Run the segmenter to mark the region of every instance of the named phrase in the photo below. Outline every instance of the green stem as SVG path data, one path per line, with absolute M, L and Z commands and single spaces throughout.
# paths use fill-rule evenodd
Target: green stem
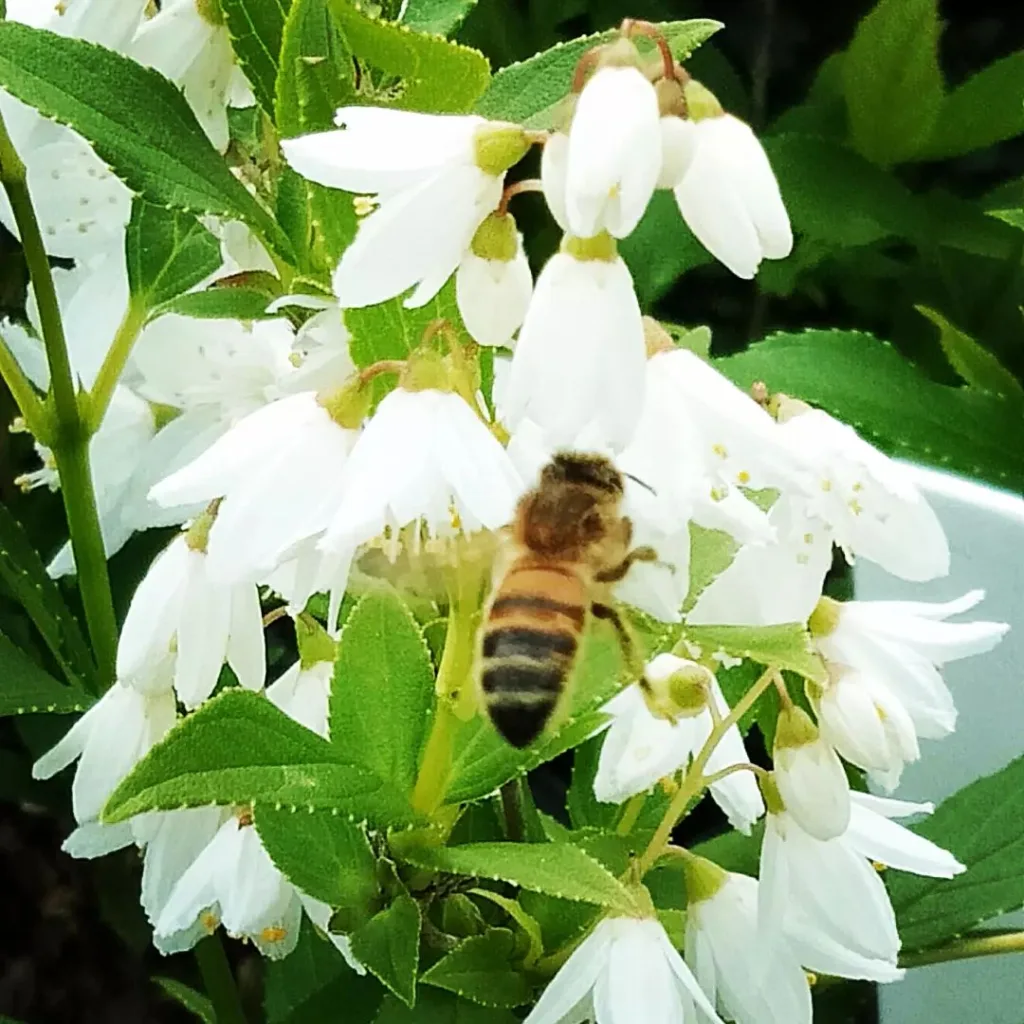
M 647 791 L 633 795 L 624 806 L 621 817 L 615 829 L 617 835 L 622 836 L 628 835 L 636 824 L 647 798 Z
M 85 403 L 87 424 L 90 434 L 99 430 L 115 390 L 134 345 L 146 321 L 147 310 L 144 305 L 133 298 L 116 332 Z
M 48 411 L 6 343 L 0 337 L 0 374 L 12 395 L 29 430 L 40 443 L 48 447 L 52 428 Z
M 728 730 L 741 718 L 772 683 L 775 667 L 768 667 L 727 716 L 714 726 L 704 745 L 693 761 L 683 781 L 646 849 L 637 863 L 640 877 L 644 876 L 659 858 L 669 843 L 672 831 L 684 813 L 691 799 L 697 796 L 708 785 L 703 772 L 716 746 Z
M 1024 952 L 1024 931 L 987 935 L 969 936 L 953 941 L 945 946 L 920 952 L 903 954 L 898 961 L 901 967 L 911 968 L 958 960 L 1019 952 Z
M 206 992 L 214 1007 L 217 1024 L 248 1024 L 235 980 L 219 935 L 210 935 L 198 943 L 195 948 L 195 954 Z
M 102 680 L 113 680 L 117 640 L 117 629 L 89 462 L 89 427 L 82 416 L 49 262 L 27 184 L 25 166 L 14 149 L 3 121 L 0 117 L 0 178 L 8 195 L 21 238 L 22 246 L 38 307 L 40 326 L 50 372 L 50 392 L 45 406 L 50 429 L 44 432 L 57 465 L 87 625 Z

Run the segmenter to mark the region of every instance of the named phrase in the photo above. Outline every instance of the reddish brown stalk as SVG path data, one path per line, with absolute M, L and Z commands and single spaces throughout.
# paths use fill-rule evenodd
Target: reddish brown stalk
M 404 369 L 407 363 L 403 360 L 381 360 L 365 368 L 359 373 L 358 378 L 360 384 L 366 384 L 378 376 L 385 373 L 391 373 L 400 374 Z
M 507 215 L 509 202 L 515 195 L 531 192 L 543 192 L 542 182 L 538 179 L 524 179 L 507 186 L 504 190 L 500 201 L 495 211 L 496 216 L 501 217 Z
M 644 36 L 651 39 L 657 46 L 662 56 L 664 78 L 671 81 L 676 79 L 676 64 L 667 40 L 656 24 L 647 21 L 630 19 L 626 18 L 622 23 L 620 30 L 621 34 L 627 38 L 637 35 Z

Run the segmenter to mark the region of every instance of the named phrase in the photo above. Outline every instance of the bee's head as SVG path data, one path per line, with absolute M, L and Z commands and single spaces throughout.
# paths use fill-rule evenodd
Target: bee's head
M 590 488 L 606 496 L 619 498 L 623 493 L 624 487 L 622 474 L 606 456 L 595 453 L 568 451 L 554 453 L 551 461 L 542 469 L 541 480 L 542 486 L 558 483 L 577 485 Z

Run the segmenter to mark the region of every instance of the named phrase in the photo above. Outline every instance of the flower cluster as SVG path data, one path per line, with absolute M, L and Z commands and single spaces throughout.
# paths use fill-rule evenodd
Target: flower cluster
M 672 794 L 662 827 L 636 869 L 679 863 L 689 903 L 681 953 L 653 913 L 603 918 L 574 950 L 526 1020 L 533 1024 L 592 1018 L 603 1024 L 640 1020 L 809 1021 L 808 971 L 888 982 L 898 977 L 899 934 L 876 864 L 941 878 L 963 870 L 953 856 L 892 820 L 931 808 L 850 790 L 848 765 L 891 793 L 920 743 L 952 732 L 957 712 L 939 670 L 945 662 L 991 649 L 1007 628 L 994 622 L 945 622 L 979 602 L 981 591 L 945 604 L 837 601 L 822 595 L 834 547 L 913 582 L 945 575 L 951 554 L 940 521 L 904 470 L 830 415 L 787 396 L 743 391 L 642 312 L 617 242 L 636 229 L 656 189 L 670 189 L 689 230 L 736 276 L 752 278 L 762 260 L 786 257 L 793 237 L 776 180 L 757 138 L 661 48 L 653 64 L 628 28 L 583 58 L 563 123 L 549 133 L 483 118 L 357 106 L 337 110 L 336 129 L 281 141 L 282 157 L 298 176 L 353 195 L 359 227 L 331 275 L 331 296 L 285 295 L 257 322 L 163 316 L 144 327 L 90 453 L 107 548 L 112 553 L 136 529 L 180 526 L 136 591 L 122 629 L 113 686 L 34 767 L 45 778 L 78 759 L 73 791 L 77 827 L 64 848 L 91 857 L 134 843 L 144 851 L 142 902 L 162 952 L 184 950 L 220 925 L 275 958 L 294 949 L 303 912 L 360 971 L 345 936 L 329 931 L 332 909 L 289 882 L 262 846 L 249 805 L 150 812 L 117 826 L 99 821 L 111 791 L 152 747 L 225 684 L 260 691 L 291 718 L 324 737 L 340 606 L 371 556 L 456 550 L 453 538 L 501 535 L 555 451 L 601 452 L 622 471 L 633 542 L 657 553 L 614 583 L 615 599 L 660 620 L 674 640 L 606 705 L 593 792 L 596 801 L 637 807 L 652 794 Z M 128 302 L 122 241 L 131 197 L 75 133 L 23 112 L 17 141 L 32 176 L 68 177 L 85 202 L 46 210 L 49 251 L 75 260 L 61 288 L 76 374 L 88 385 Z M 141 0 L 97 26 L 52 14 L 51 23 L 153 64 L 178 83 L 214 144 L 227 147 L 227 103 L 245 103 L 225 28 L 204 18 L 205 4 L 175 0 L 147 19 Z M 776 664 L 738 693 L 723 686 L 737 653 L 700 645 L 701 627 L 764 628 L 796 623 L 815 670 L 798 689 Z M 431 324 L 404 358 L 355 363 L 344 313 L 397 299 L 409 311 L 431 302 L 451 282 L 459 317 Z M 673 825 L 705 788 L 741 833 L 764 821 L 759 878 L 735 874 L 668 842 Z M 538 189 L 564 236 L 534 281 L 509 200 Z M 269 685 L 262 602 L 274 596 L 295 622 L 299 660 Z M 749 763 L 742 717 L 770 687 L 779 701 L 771 769 Z M 215 279 L 275 266 L 241 225 L 216 223 L 224 257 Z M 690 561 L 705 530 L 730 544 L 728 567 L 696 585 Z M 46 362 L 31 330 L 3 325 L 26 370 L 45 382 Z M 531 147 L 542 146 L 540 181 L 505 180 Z M 73 309 L 98 295 L 109 308 L 78 322 Z M 46 467 L 26 483 L 60 484 Z M 51 571 L 74 568 L 66 550 Z

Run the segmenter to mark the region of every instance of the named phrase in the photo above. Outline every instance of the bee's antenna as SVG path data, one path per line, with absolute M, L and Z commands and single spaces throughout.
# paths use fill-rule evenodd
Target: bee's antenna
M 657 496 L 657 492 L 647 482 L 632 474 L 624 471 L 622 475 L 632 480 L 646 489 L 653 495 Z

